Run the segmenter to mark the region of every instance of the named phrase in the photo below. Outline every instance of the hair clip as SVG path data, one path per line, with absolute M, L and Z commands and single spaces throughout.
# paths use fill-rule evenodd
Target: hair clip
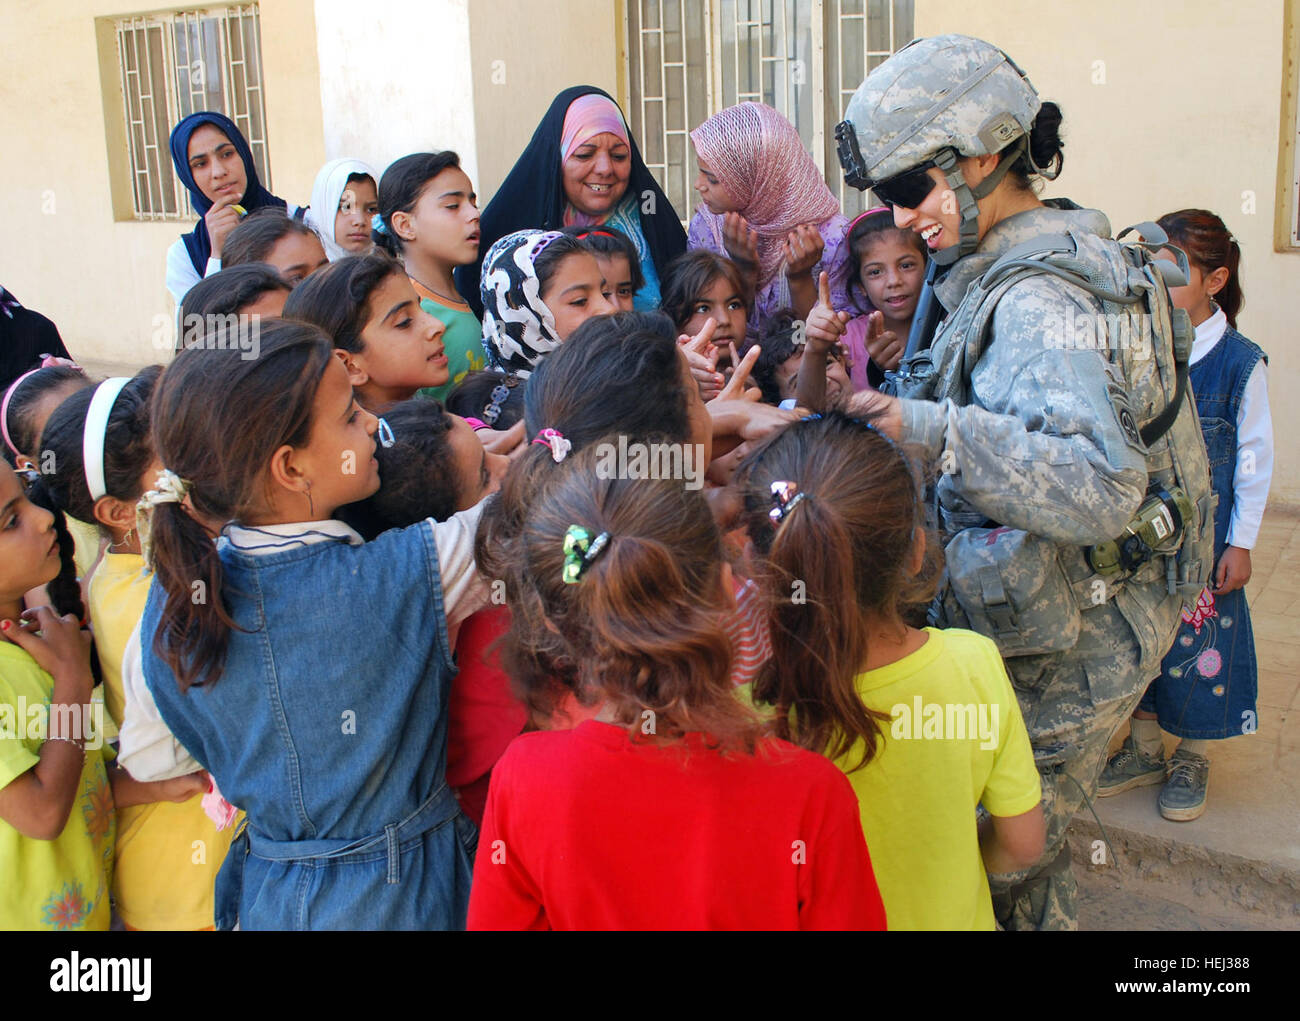
M 774 525 L 779 525 L 796 505 L 804 499 L 806 494 L 799 492 L 796 483 L 789 481 L 774 481 L 770 487 L 773 505 L 769 513 L 769 517 Z
M 561 463 L 572 449 L 572 443 L 568 440 L 557 430 L 549 428 L 541 429 L 532 443 L 549 447 L 553 460 L 557 463 Z
M 493 427 L 501 412 L 501 404 L 506 401 L 510 394 L 510 387 L 504 382 L 496 385 L 490 393 L 489 402 L 486 406 L 483 413 L 483 421 Z
M 386 449 L 393 447 L 396 441 L 394 433 L 386 419 L 380 417 L 378 421 L 376 433 L 380 445 Z
M 821 413 L 810 413 L 799 420 L 805 422 L 819 420 L 823 417 Z
M 374 213 L 371 222 L 372 231 L 386 236 L 389 232 L 380 213 Z
M 534 262 L 554 241 L 567 236 L 557 231 L 544 231 L 539 238 L 536 239 L 529 252 L 529 263 Z
M 566 531 L 563 542 L 564 564 L 562 571 L 562 579 L 565 584 L 575 584 L 579 582 L 586 570 L 607 546 L 610 536 L 608 532 L 602 532 L 593 539 L 587 529 L 579 525 L 570 525 Z

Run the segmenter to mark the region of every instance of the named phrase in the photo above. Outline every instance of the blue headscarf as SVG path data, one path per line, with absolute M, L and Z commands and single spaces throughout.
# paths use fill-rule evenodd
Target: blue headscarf
M 204 275 L 211 252 L 211 242 L 203 218 L 214 203 L 196 185 L 188 163 L 188 146 L 193 132 L 205 124 L 210 124 L 225 134 L 240 156 L 244 166 L 247 185 L 240 202 L 246 211 L 271 206 L 287 209 L 287 203 L 269 192 L 260 182 L 251 150 L 246 140 L 234 122 L 220 113 L 209 111 L 200 111 L 185 117 L 174 128 L 170 137 L 170 150 L 177 175 L 190 194 L 192 203 L 199 219 L 194 231 L 181 237 L 200 279 Z

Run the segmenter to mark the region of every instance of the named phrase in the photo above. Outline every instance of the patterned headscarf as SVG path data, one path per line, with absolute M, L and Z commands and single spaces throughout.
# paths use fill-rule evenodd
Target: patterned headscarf
M 316 176 L 311 195 L 311 203 L 304 220 L 316 233 L 321 241 L 328 259 L 332 262 L 351 254 L 335 241 L 335 226 L 338 209 L 350 176 L 364 174 L 377 184 L 379 179 L 369 165 L 357 159 L 341 158 L 326 163 Z
M 803 223 L 819 224 L 840 212 L 839 205 L 792 124 L 774 108 L 761 103 L 745 102 L 710 117 L 689 134 L 699 156 L 738 203 L 740 212 L 758 236 L 759 286 L 764 287 L 778 272 L 784 257 L 782 245 L 789 231 Z M 722 219 L 702 207 L 701 215 Z
M 493 244 L 484 259 L 480 283 L 483 316 L 484 344 L 496 367 L 525 378 L 541 358 L 561 344 L 553 316 L 540 297 L 540 284 L 534 265 L 535 260 L 548 245 L 565 235 L 555 231 L 523 230 L 506 235 Z

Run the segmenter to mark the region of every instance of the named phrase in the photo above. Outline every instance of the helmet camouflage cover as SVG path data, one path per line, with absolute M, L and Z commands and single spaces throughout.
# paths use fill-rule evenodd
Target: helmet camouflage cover
M 963 157 L 996 153 L 1030 131 L 1041 104 L 1036 90 L 1014 62 L 999 48 L 974 37 L 953 34 L 917 39 L 872 70 L 849 101 L 843 124 L 836 130 L 847 182 L 863 189 L 931 160 L 944 148 L 953 148 Z

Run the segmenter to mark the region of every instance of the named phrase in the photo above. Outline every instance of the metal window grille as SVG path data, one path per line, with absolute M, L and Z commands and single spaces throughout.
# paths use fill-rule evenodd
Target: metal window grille
M 188 219 L 194 215 L 188 194 L 173 170 L 168 144 L 171 129 L 180 119 L 202 109 L 221 112 L 235 122 L 249 143 L 258 175 L 265 186 L 272 187 L 267 144 L 258 9 L 256 3 L 218 8 L 180 11 L 115 19 L 124 114 L 131 170 L 134 217 L 144 220 Z
M 678 211 L 689 220 L 699 202 L 693 187 L 695 165 L 688 132 L 713 113 L 748 99 L 774 106 L 792 121 L 849 217 L 866 208 L 866 195 L 844 185 L 835 150 L 833 129 L 865 74 L 912 38 L 915 0 L 628 0 L 624 4 L 630 120 L 646 161 Z

